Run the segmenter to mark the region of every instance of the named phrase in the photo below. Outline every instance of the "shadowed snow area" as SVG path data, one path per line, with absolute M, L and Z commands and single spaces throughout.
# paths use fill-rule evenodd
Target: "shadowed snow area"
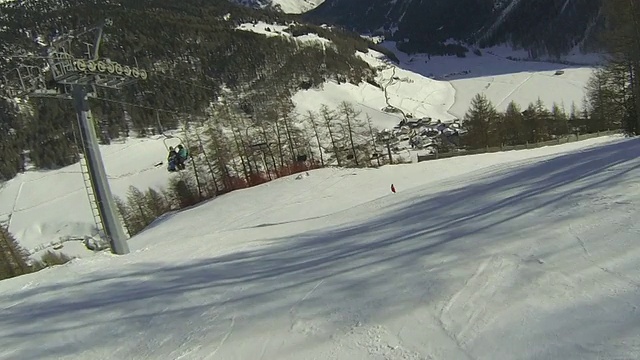
M 162 219 L 131 241 L 132 254 L 119 257 L 104 254 L 0 283 L 0 358 L 5 359 L 419 359 L 615 359 L 640 358 L 640 319 L 636 308 L 640 301 L 640 227 L 636 219 L 640 192 L 640 140 L 615 138 L 600 142 L 575 144 L 529 151 L 468 156 L 469 163 L 500 159 L 465 171 L 452 167 L 449 175 L 443 160 L 371 170 L 319 170 L 297 180 L 294 176 L 220 197 L 203 205 Z M 398 194 L 388 192 L 392 181 L 398 187 Z M 357 201 L 359 194 L 369 201 Z

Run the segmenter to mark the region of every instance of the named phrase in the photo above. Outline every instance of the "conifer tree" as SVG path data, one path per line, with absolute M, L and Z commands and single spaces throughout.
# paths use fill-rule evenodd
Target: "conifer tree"
M 504 135 L 502 142 L 506 145 L 510 146 L 523 144 L 528 140 L 525 131 L 524 120 L 520 106 L 513 101 L 508 104 L 508 105 L 502 117 L 502 122 L 504 129 Z
M 568 116 L 562 107 L 554 103 L 551 110 L 551 116 L 550 133 L 556 137 L 568 135 L 569 131 L 569 120 Z
M 308 111 L 306 119 L 309 124 L 312 131 L 313 137 L 315 138 L 319 155 L 320 156 L 321 166 L 323 167 L 325 166 L 324 157 L 322 146 L 321 136 L 319 132 L 320 131 L 319 122 L 318 124 L 317 114 L 311 111 Z
M 341 146 L 339 142 L 339 138 L 334 129 L 335 124 L 334 123 L 337 119 L 336 111 L 330 110 L 328 106 L 323 104 L 320 109 L 320 113 L 322 120 L 322 122 L 328 133 L 329 138 L 330 142 L 330 148 L 329 150 L 333 155 L 339 167 L 343 165 L 343 158 Z
M 198 188 L 194 178 L 188 173 L 183 173 L 182 176 L 171 178 L 169 182 L 169 191 L 171 192 L 172 200 L 177 208 L 185 208 L 196 204 L 201 201 L 201 196 L 198 192 Z
M 477 94 L 472 100 L 470 109 L 466 113 L 463 120 L 463 125 L 468 131 L 465 137 L 465 144 L 472 149 L 495 146 L 499 145 L 498 127 L 500 117 L 492 102 L 483 94 Z
M 0 225 L 0 279 L 8 278 L 25 274 L 31 272 L 31 267 L 29 263 L 29 253 L 19 245 L 16 239 L 12 235 L 6 227 Z
M 166 200 L 167 196 L 163 196 L 162 192 L 152 188 L 149 188 L 145 194 L 145 198 L 146 206 L 149 210 L 154 219 L 168 212 L 171 208 L 170 204 Z
M 612 63 L 595 71 L 592 77 L 590 78 L 586 88 L 591 112 L 587 126 L 589 132 L 593 132 L 620 127 L 621 121 L 628 112 L 627 105 L 627 100 L 633 97 L 628 81 L 628 72 L 626 68 L 620 66 L 619 64 Z
M 145 194 L 139 189 L 133 186 L 130 186 L 127 195 L 127 202 L 129 230 L 131 235 L 135 234 L 143 230 L 149 223 L 155 219 L 154 215 L 147 205 Z
M 533 108 L 535 112 L 533 116 L 534 122 L 532 125 L 534 133 L 533 143 L 542 142 L 550 139 L 550 126 L 552 122 L 552 117 L 551 112 L 547 109 L 542 100 L 539 97 L 538 100 L 534 103 Z
M 634 0 L 605 0 L 603 9 L 607 19 L 607 27 L 604 37 L 604 41 L 612 58 L 613 71 L 618 72 L 622 76 L 626 76 L 630 95 L 624 100 L 625 108 L 625 128 L 629 133 L 638 134 L 640 130 L 640 108 L 640 4 Z
M 356 167 L 362 166 L 369 158 L 366 151 L 360 144 L 366 133 L 365 123 L 360 117 L 361 112 L 355 110 L 352 104 L 344 101 L 338 105 L 337 112 L 339 113 L 342 123 L 345 124 L 344 129 L 346 132 L 346 140 L 348 140 L 348 144 L 353 162 Z

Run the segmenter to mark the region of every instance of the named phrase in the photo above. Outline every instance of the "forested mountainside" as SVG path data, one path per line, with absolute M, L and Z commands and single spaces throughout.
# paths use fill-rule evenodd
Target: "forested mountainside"
M 111 19 L 112 25 L 105 28 L 105 35 L 100 50 L 101 56 L 123 64 L 136 65 L 149 71 L 149 79 L 120 91 L 105 91 L 98 95 L 105 100 L 92 99 L 92 109 L 102 141 L 106 143 L 115 138 L 128 135 L 131 130 L 143 135 L 177 127 L 180 121 L 188 121 L 190 117 L 152 110 L 158 108 L 194 116 L 203 115 L 212 102 L 221 95 L 239 111 L 267 111 L 267 107 L 290 108 L 290 94 L 298 89 L 317 86 L 329 78 L 357 83 L 372 77 L 373 71 L 366 63 L 355 56 L 356 50 L 365 51 L 374 44 L 354 34 L 297 23 L 288 15 L 270 11 L 262 11 L 233 4 L 226 0 L 91 0 L 41 0 L 25 2 L 9 2 L 0 5 L 0 74 L 5 74 L 20 64 L 42 66 L 43 62 L 36 57 L 42 54 L 51 41 L 70 31 L 93 25 L 106 18 Z M 0 101 L 0 150 L 3 154 L 0 166 L 0 179 L 12 178 L 23 166 L 20 153 L 30 152 L 31 159 L 38 168 L 52 168 L 67 165 L 77 160 L 73 128 L 75 117 L 70 100 L 31 98 L 27 104 L 18 105 L 14 100 L 6 97 Z M 291 25 L 284 29 L 284 34 L 299 35 L 314 32 L 331 41 L 331 47 L 308 42 L 300 43 L 290 36 L 270 36 L 236 29 L 241 24 L 260 21 Z
M 428 52 L 434 54 L 448 53 L 462 55 L 466 50 L 458 46 L 444 43 L 451 39 L 484 47 L 499 44 L 508 44 L 529 50 L 532 56 L 547 55 L 560 56 L 579 44 L 585 49 L 592 49 L 598 45 L 597 36 L 603 24 L 602 11 L 603 0 L 540 0 L 532 1 L 510 0 L 399 0 L 395 1 L 379 0 L 328 0 L 304 16 L 311 21 L 336 23 L 363 32 L 384 33 L 391 39 L 398 41 L 398 48 L 406 52 Z

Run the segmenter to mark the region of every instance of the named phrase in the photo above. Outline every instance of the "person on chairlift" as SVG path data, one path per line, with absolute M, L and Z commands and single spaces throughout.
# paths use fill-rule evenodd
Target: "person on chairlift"
M 173 171 L 177 171 L 176 166 L 177 166 L 179 162 L 179 158 L 178 154 L 173 147 L 169 147 L 169 154 L 167 158 L 168 164 L 168 171 L 173 172 Z
M 183 170 L 185 167 L 185 161 L 187 160 L 188 156 L 188 152 L 186 148 L 181 144 L 180 143 L 177 147 L 177 165 L 179 169 Z

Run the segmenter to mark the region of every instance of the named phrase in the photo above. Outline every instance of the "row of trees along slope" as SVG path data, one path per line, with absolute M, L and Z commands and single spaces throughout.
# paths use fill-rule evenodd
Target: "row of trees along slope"
M 605 122 L 615 119 L 619 119 L 627 133 L 637 135 L 640 131 L 640 2 L 629 0 L 606 0 L 605 9 L 607 16 L 607 30 L 603 37 L 610 56 L 609 61 L 605 66 L 599 69 L 589 83 L 588 92 L 590 114 L 596 121 Z
M 105 18 L 112 18 L 113 26 L 107 28 L 100 51 L 102 56 L 124 64 L 135 64 L 151 71 L 150 79 L 118 92 L 99 92 L 100 100 L 92 99 L 91 105 L 102 142 L 107 143 L 116 138 L 135 134 L 143 136 L 179 126 L 178 113 L 187 113 L 196 116 L 205 114 L 211 103 L 222 94 L 233 97 L 240 103 L 259 94 L 272 102 L 279 98 L 287 98 L 298 89 L 318 86 L 328 79 L 355 83 L 372 80 L 374 71 L 355 55 L 356 50 L 365 51 L 374 44 L 356 35 L 337 30 L 296 23 L 287 30 L 296 35 L 313 32 L 331 40 L 332 46 L 309 43 L 302 45 L 286 37 L 264 35 L 236 29 L 239 24 L 261 21 L 269 23 L 294 23 L 295 17 L 278 13 L 261 11 L 234 5 L 225 0 L 124 0 L 116 1 L 44 0 L 31 2 L 10 2 L 0 5 L 0 63 L 2 73 L 30 60 L 15 55 L 40 54 L 45 47 L 40 42 L 47 43 L 72 29 L 93 25 Z M 70 101 L 39 98 L 19 106 L 7 99 L 0 100 L 0 147 L 4 155 L 0 169 L 0 179 L 12 178 L 24 165 L 20 154 L 29 150 L 34 166 L 43 169 L 57 168 L 78 161 L 73 129 L 75 115 Z M 171 110 L 158 112 L 148 111 L 155 108 Z
M 19 245 L 17 241 L 4 225 L 0 225 L 0 280 L 22 275 L 37 271 L 47 267 L 63 264 L 71 260 L 68 256 L 62 254 L 49 251 L 45 252 L 37 262 L 30 258 L 30 253 Z
M 398 161 L 380 138 L 369 117 L 356 109 L 349 103 L 343 102 L 332 108 L 325 105 L 316 112 L 309 111 L 305 114 L 295 114 L 289 101 L 268 102 L 265 97 L 255 97 L 252 102 L 239 105 L 237 101 L 225 102 L 211 108 L 210 114 L 194 118 L 194 129 L 186 128 L 182 137 L 190 151 L 190 158 L 186 169 L 171 177 L 168 189 L 159 193 L 151 188 L 146 191 L 132 188 L 126 199 L 117 199 L 118 205 L 130 235 L 140 231 L 160 215 L 170 210 L 183 208 L 231 191 L 257 185 L 284 176 L 323 166 L 362 167 L 378 166 Z M 258 110 L 248 113 L 242 107 Z
M 637 135 L 640 131 L 640 3 L 627 0 L 607 0 L 604 6 L 604 16 L 607 20 L 606 29 L 600 36 L 599 43 L 606 44 L 608 59 L 604 65 L 596 69 L 586 88 L 586 97 L 579 111 L 573 103 L 570 110 L 554 103 L 550 111 L 539 101 L 528 106 L 524 111 L 514 103 L 510 104 L 505 112 L 499 113 L 487 98 L 480 94 L 473 99 L 470 110 L 465 116 L 464 123 L 469 132 L 463 141 L 466 147 L 472 149 L 505 145 L 518 145 L 549 140 L 572 133 L 592 133 L 605 130 L 622 128 L 626 134 Z

